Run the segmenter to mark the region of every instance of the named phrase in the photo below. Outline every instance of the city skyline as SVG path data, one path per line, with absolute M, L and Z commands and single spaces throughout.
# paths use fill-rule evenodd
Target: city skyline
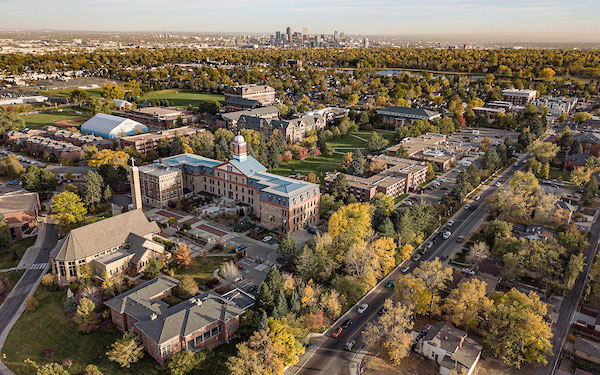
M 600 22 L 596 21 L 600 10 L 600 4 L 589 0 L 560 1 L 546 0 L 532 0 L 526 3 L 510 0 L 502 4 L 490 3 L 480 0 L 430 0 L 421 4 L 405 1 L 375 0 L 368 3 L 354 0 L 348 1 L 331 0 L 321 1 L 308 0 L 299 5 L 263 0 L 248 2 L 237 0 L 225 4 L 202 1 L 192 4 L 177 0 L 173 0 L 167 4 L 155 1 L 145 2 L 134 0 L 124 4 L 113 0 L 93 4 L 68 0 L 59 0 L 51 4 L 37 0 L 24 3 L 13 0 L 0 0 L 0 24 L 4 30 L 36 30 L 43 29 L 81 31 L 149 31 L 204 32 L 271 33 L 291 27 L 293 32 L 308 28 L 309 34 L 332 34 L 334 30 L 351 34 L 374 35 L 464 35 L 491 38 L 509 37 L 545 41 L 553 40 L 591 41 L 600 39 Z

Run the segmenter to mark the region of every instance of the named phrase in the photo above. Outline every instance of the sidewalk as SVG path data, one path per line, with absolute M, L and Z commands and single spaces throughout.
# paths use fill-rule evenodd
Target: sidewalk
M 38 224 L 38 231 L 36 241 L 33 245 L 26 250 L 16 269 L 27 269 L 34 264 L 38 256 L 43 241 L 45 237 L 46 227 L 46 223 L 41 218 Z

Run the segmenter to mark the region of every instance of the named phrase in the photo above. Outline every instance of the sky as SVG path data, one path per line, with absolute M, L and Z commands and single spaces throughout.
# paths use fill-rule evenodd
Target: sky
M 332 33 L 336 30 L 350 34 L 377 35 L 439 35 L 524 36 L 539 40 L 595 41 L 600 39 L 600 0 L 344 0 L 229 0 L 223 1 L 203 0 L 0 0 L 0 30 L 34 29 L 108 31 L 253 32 L 272 33 L 290 26 L 294 32 L 307 26 L 309 33 Z

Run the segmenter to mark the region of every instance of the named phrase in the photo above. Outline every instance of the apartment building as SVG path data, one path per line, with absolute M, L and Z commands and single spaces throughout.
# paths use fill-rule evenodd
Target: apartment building
M 513 89 L 506 89 L 502 90 L 502 94 L 503 100 L 511 103 L 518 106 L 523 106 L 530 103 L 536 99 L 537 94 L 536 90 L 522 90 L 511 88 Z
M 173 289 L 181 282 L 173 277 L 161 275 L 104 303 L 111 309 L 111 318 L 114 325 L 123 332 L 132 331 L 139 337 L 146 351 L 162 365 L 174 354 L 184 350 L 198 350 L 216 347 L 231 340 L 240 327 L 240 316 L 254 304 L 254 297 L 239 289 L 234 289 L 223 295 L 212 291 L 201 293 L 187 300 L 170 307 L 163 299 L 173 294 Z
M 543 106 L 547 108 L 551 116 L 557 117 L 564 113 L 568 114 L 574 109 L 578 102 L 577 98 L 555 97 L 547 96 L 535 100 L 531 103 L 537 106 Z
M 280 120 L 275 118 L 271 119 L 263 119 L 255 117 L 241 116 L 237 124 L 237 129 L 250 129 L 264 133 L 268 139 L 274 130 L 279 130 L 283 135 L 288 143 L 295 143 L 300 141 L 306 137 L 307 133 L 320 130 L 326 128 L 326 117 L 321 115 L 311 115 L 289 120 Z
M 418 120 L 431 121 L 438 118 L 441 118 L 441 114 L 437 112 L 425 109 L 395 106 L 393 107 L 389 107 L 378 109 L 377 113 L 380 117 L 381 123 L 385 125 L 390 125 L 397 129 L 400 127 Z
M 284 233 L 317 224 L 319 216 L 319 202 L 320 196 L 319 185 L 284 177 L 269 173 L 265 167 L 247 153 L 245 139 L 238 134 L 233 140 L 233 159 L 224 161 L 219 161 L 192 154 L 182 154 L 162 159 L 150 168 L 150 176 L 146 177 L 144 167 L 140 167 L 140 181 L 152 181 L 152 174 L 160 174 L 163 168 L 167 177 L 172 178 L 171 183 L 161 185 L 155 181 L 141 192 L 142 201 L 150 205 L 158 205 L 157 196 L 173 200 L 181 197 L 182 191 L 173 187 L 172 182 L 181 178 L 183 189 L 189 190 L 191 194 L 206 194 L 218 197 L 225 197 L 247 206 L 253 214 L 260 218 L 260 225 L 268 229 Z
M 200 129 L 189 126 L 184 126 L 182 127 L 165 130 L 153 133 L 148 133 L 123 137 L 119 139 L 121 148 L 130 147 L 145 155 L 157 151 L 157 147 L 163 140 L 170 144 L 177 136 L 186 137 L 193 137 L 196 133 L 205 131 L 205 129 Z
M 168 129 L 176 125 L 179 121 L 181 125 L 187 125 L 197 123 L 199 118 L 191 111 L 176 107 L 144 107 L 125 112 L 124 115 L 130 119 L 149 126 L 159 127 L 164 129 Z
M 396 198 L 402 194 L 415 189 L 422 183 L 426 181 L 428 166 L 422 163 L 412 160 L 405 159 L 384 155 L 381 155 L 371 158 L 382 162 L 386 165 L 386 169 L 378 174 L 368 177 L 356 176 L 345 174 L 347 180 L 350 186 L 350 193 L 354 195 L 359 202 L 367 202 L 371 199 L 378 193 L 382 193 L 392 198 Z M 340 172 L 326 172 L 324 180 L 325 186 L 329 191 Z
M 430 162 L 435 164 L 442 170 L 448 169 L 450 166 L 464 155 L 464 150 L 461 144 L 456 144 L 452 145 L 448 140 L 448 136 L 442 134 L 432 133 L 428 133 L 414 138 L 405 138 L 399 144 L 386 148 L 386 155 L 395 156 L 399 149 L 402 147 L 406 150 L 410 159 Z
M 573 136 L 573 141 L 582 144 L 583 153 L 592 155 L 596 157 L 600 156 L 600 137 L 597 133 L 591 132 L 582 132 L 577 134 Z
M 247 109 L 233 112 L 223 113 L 217 118 L 216 123 L 217 127 L 221 128 L 225 128 L 235 133 L 244 128 L 239 126 L 238 123 L 242 120 L 242 126 L 247 126 L 246 124 L 253 121 L 258 123 L 261 120 L 279 119 L 279 109 L 275 106 L 266 106 L 253 109 Z
M 20 140 L 22 144 L 27 149 L 39 155 L 46 154 L 54 156 L 58 159 L 65 158 L 71 160 L 80 160 L 84 159 L 84 152 L 82 147 L 76 146 L 70 143 L 59 141 L 45 137 L 39 136 L 34 136 Z
M 178 168 L 168 167 L 160 163 L 161 162 L 139 167 L 140 185 L 141 191 L 142 203 L 154 207 L 166 207 L 170 201 L 183 197 L 183 191 L 182 176 L 181 172 Z
M 267 106 L 275 104 L 275 89 L 267 85 L 250 84 L 231 87 L 225 90 L 224 94 L 226 107 L 226 112 L 232 112 L 264 106 Z

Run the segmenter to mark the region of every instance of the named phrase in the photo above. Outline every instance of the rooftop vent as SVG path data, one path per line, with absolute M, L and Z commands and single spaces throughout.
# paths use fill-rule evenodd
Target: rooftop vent
M 156 320 L 158 316 L 156 313 L 152 313 L 150 316 L 151 321 L 152 320 Z

